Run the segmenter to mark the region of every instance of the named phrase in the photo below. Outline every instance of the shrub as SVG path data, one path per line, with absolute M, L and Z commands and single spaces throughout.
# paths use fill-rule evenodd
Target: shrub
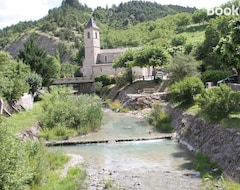
M 171 72 L 170 82 L 173 83 L 182 80 L 186 77 L 197 76 L 199 75 L 198 68 L 200 66 L 200 62 L 195 60 L 193 56 L 182 54 L 176 54 L 172 59 L 172 63 L 170 64 L 169 65 L 167 69 L 170 74 Z
M 122 87 L 128 84 L 128 83 L 132 83 L 132 73 L 131 69 L 128 68 L 124 73 L 120 74 L 119 74 L 115 77 L 116 83 L 118 86 Z
M 2 126 L 0 123 L 0 142 L 1 140 L 0 147 L 0 189 L 5 190 L 10 190 L 15 189 L 24 190 L 29 182 L 32 178 L 33 173 L 32 175 L 31 169 L 28 165 L 28 159 L 27 154 L 24 150 L 24 146 L 23 142 L 20 141 L 20 139 L 16 138 L 13 133 L 9 130 L 7 126 Z
M 230 75 L 230 73 L 225 71 L 217 70 L 208 70 L 206 71 L 202 74 L 201 79 L 205 85 L 206 82 L 214 82 L 216 85 L 217 81 L 218 81 L 224 78 L 225 78 Z
M 156 129 L 162 132 L 171 132 L 173 131 L 173 127 L 172 127 L 170 122 L 171 120 L 169 115 L 161 108 L 160 104 L 156 103 L 154 104 L 153 105 L 153 109 L 149 116 L 148 120 L 150 124 L 156 127 Z
M 115 81 L 114 77 L 112 77 L 108 75 L 105 74 L 100 76 L 95 77 L 95 82 L 102 82 L 102 85 L 105 86 L 112 84 L 116 83 L 115 82 Z
M 9 130 L 10 126 L 0 126 L 0 142 L 1 140 L 0 147 L 0 190 L 25 189 L 30 185 L 35 184 L 40 184 L 45 174 L 47 167 L 45 158 L 45 154 L 46 150 L 44 145 L 42 143 L 29 141 L 24 143 L 21 139 L 17 138 L 11 130 Z
M 201 94 L 197 99 L 197 101 L 200 107 L 202 112 L 210 119 L 214 121 L 219 121 L 224 118 L 228 117 L 231 113 L 239 112 L 240 110 L 240 92 L 236 92 L 234 91 L 229 87 L 225 84 L 223 84 L 218 87 L 207 89 L 201 93 Z
M 57 90 L 43 97 L 43 110 L 44 108 L 43 124 L 44 128 L 52 129 L 53 128 L 57 128 L 56 132 L 55 134 L 64 138 L 68 138 L 69 131 L 67 133 L 67 128 L 71 130 L 73 129 L 77 131 L 93 131 L 97 128 L 100 127 L 103 115 L 100 99 L 96 96 L 92 95 L 82 95 L 78 96 L 70 95 L 67 91 L 61 90 Z
M 172 40 L 171 42 L 172 46 L 176 46 L 185 45 L 186 43 L 186 37 L 185 37 L 181 35 L 176 35 Z
M 195 96 L 203 91 L 204 87 L 204 85 L 202 81 L 197 77 L 187 77 L 182 80 L 183 81 L 175 82 L 172 86 L 171 84 L 170 89 L 171 101 L 173 101 L 175 103 L 179 103 L 183 105 L 185 104 L 189 104 L 193 103 L 194 99 Z

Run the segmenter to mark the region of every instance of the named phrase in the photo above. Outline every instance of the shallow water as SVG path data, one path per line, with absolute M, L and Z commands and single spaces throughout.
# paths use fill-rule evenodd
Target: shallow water
M 88 173 L 92 180 L 89 185 L 89 189 L 100 189 L 97 184 L 101 181 L 111 179 L 120 186 L 126 189 L 144 189 L 148 190 L 159 189 L 198 189 L 198 185 L 200 181 L 192 167 L 192 153 L 187 150 L 176 142 L 172 140 L 160 139 L 162 140 L 136 141 L 116 143 L 83 145 L 79 145 L 59 147 L 53 147 L 50 149 L 59 149 L 67 153 L 81 155 L 85 161 Z M 157 133 L 148 133 L 151 128 L 143 118 L 138 118 L 132 115 L 106 112 L 102 128 L 99 132 L 91 134 L 80 138 L 93 140 L 100 139 L 113 139 L 118 138 L 161 135 Z

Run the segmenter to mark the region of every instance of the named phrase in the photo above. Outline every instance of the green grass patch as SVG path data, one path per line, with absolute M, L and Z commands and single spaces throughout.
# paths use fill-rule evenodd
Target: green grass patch
M 189 26 L 183 29 L 178 31 L 178 34 L 180 34 L 186 38 L 187 39 L 186 44 L 197 44 L 203 42 L 205 38 L 205 30 L 207 26 L 207 24 L 192 24 L 194 25 L 189 25 Z
M 123 107 L 119 100 L 116 100 L 112 101 L 111 99 L 107 99 L 106 101 L 108 105 L 109 108 L 114 111 L 117 111 L 125 113 L 129 111 L 129 109 Z
M 222 172 L 220 168 L 218 167 L 216 163 L 211 161 L 209 157 L 207 155 L 200 152 L 197 152 L 195 156 L 195 160 L 194 167 L 196 170 L 200 172 L 202 178 L 207 178 L 212 179 L 219 178 L 221 176 Z
M 12 131 L 15 132 L 19 132 L 24 130 L 25 129 L 33 126 L 36 125 L 37 122 L 41 120 L 42 115 L 42 111 L 43 111 L 41 106 L 41 102 L 37 102 L 35 103 L 34 104 L 33 109 L 25 111 L 21 111 L 20 113 L 16 113 L 12 114 L 12 117 L 7 118 L 6 121 L 7 126 L 11 127 Z
M 220 124 L 222 124 L 220 125 L 227 128 L 231 127 L 229 128 L 233 128 L 240 129 L 240 113 L 238 114 L 233 114 L 229 116 L 231 117 L 223 119 Z

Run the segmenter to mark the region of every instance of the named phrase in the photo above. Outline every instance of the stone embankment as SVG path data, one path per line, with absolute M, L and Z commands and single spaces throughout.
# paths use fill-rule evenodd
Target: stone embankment
M 180 143 L 186 145 L 190 150 L 195 151 L 200 151 L 208 155 L 212 161 L 215 161 L 220 166 L 222 170 L 227 176 L 236 181 L 240 183 L 240 131 L 236 129 L 230 128 L 224 128 L 219 125 L 206 121 L 201 118 L 185 113 L 182 109 L 173 109 L 169 106 L 165 107 L 167 112 L 171 115 L 172 123 L 175 129 L 176 133 L 176 137 Z
M 206 121 L 203 119 L 186 113 L 180 109 L 174 109 L 169 105 L 162 104 L 164 109 L 171 115 L 171 120 L 172 124 L 175 129 L 176 133 L 176 137 L 180 143 L 186 145 L 190 150 L 195 151 L 200 151 L 208 155 L 212 161 L 215 161 L 221 168 L 224 173 L 230 178 L 240 183 L 240 130 L 235 129 L 231 128 L 223 128 L 222 126 Z M 155 100 L 161 102 L 168 99 L 168 95 L 163 93 L 157 93 L 155 94 L 126 94 L 120 101 L 123 105 L 125 107 L 138 110 L 144 108 L 150 108 Z
M 143 94 L 145 93 L 139 94 L 127 94 L 123 95 L 120 99 L 120 101 L 123 106 L 123 107 L 127 108 L 131 110 L 137 110 L 147 108 L 151 108 L 153 103 L 156 101 L 160 102 L 165 101 L 169 99 L 168 93 L 164 92 L 160 92 L 162 93 L 158 93 L 148 94 L 149 93 Z

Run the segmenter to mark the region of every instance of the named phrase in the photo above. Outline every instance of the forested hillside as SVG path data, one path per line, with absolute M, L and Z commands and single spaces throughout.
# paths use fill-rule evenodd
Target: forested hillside
M 168 15 L 173 15 L 182 12 L 186 12 L 190 13 L 194 12 L 195 8 L 191 8 L 172 5 L 165 6 L 155 3 L 140 1 L 132 1 L 111 7 L 112 8 L 104 7 L 106 8 L 98 7 L 97 9 L 93 10 L 86 5 L 79 3 L 78 0 L 63 0 L 61 6 L 50 10 L 47 16 L 35 22 L 20 22 L 17 24 L 0 30 L 0 49 L 2 50 L 9 51 L 11 55 L 15 57 L 19 49 L 23 47 L 24 40 L 30 33 L 35 32 L 40 36 L 38 43 L 52 55 L 59 53 L 62 58 L 67 54 L 71 56 L 71 61 L 81 62 L 83 54 L 83 30 L 89 18 L 93 16 L 95 20 L 101 29 L 102 47 L 109 48 L 120 46 L 137 46 L 149 41 L 149 37 L 144 37 L 138 35 L 140 34 L 133 35 L 137 30 L 141 30 L 141 33 L 145 36 L 149 36 L 149 33 L 155 29 L 164 29 L 168 30 L 172 22 L 168 24 L 166 22 L 162 25 L 161 21 L 155 24 L 155 20 L 159 19 Z M 48 39 L 57 41 L 52 48 L 51 43 L 47 43 Z M 115 34 L 119 32 L 125 35 L 117 39 Z M 158 38 L 158 33 L 156 33 L 154 37 L 150 37 L 150 39 Z M 137 26 L 140 22 L 143 25 Z M 60 44 L 57 47 L 56 44 Z

